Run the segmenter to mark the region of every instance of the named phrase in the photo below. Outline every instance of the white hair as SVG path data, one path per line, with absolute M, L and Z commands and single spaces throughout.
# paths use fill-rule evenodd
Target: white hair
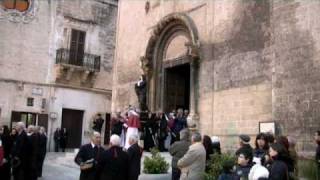
M 139 139 L 137 135 L 133 134 L 131 136 L 130 134 L 129 140 L 132 140 L 134 142 L 138 142 Z
M 19 122 L 15 125 L 19 128 L 24 129 L 25 128 L 25 124 L 23 122 Z
M 97 131 L 93 131 L 92 136 L 93 137 L 100 136 L 102 135 L 98 132 Z
M 113 134 L 110 138 L 110 142 L 112 146 L 120 146 L 121 140 L 119 136 L 115 134 Z

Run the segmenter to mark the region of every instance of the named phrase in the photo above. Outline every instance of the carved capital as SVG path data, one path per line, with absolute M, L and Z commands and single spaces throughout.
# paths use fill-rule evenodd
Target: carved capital
M 140 59 L 140 66 L 143 72 L 143 75 L 147 75 L 151 72 L 152 68 L 151 70 L 151 64 L 149 60 L 149 58 L 148 60 L 145 56 L 141 56 Z

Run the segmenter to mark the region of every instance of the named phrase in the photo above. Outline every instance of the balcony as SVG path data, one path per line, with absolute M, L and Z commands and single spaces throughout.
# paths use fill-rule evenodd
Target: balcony
M 95 55 L 91 54 L 85 53 L 78 54 L 67 49 L 62 48 L 57 50 L 56 60 L 56 64 L 60 64 L 68 66 L 68 65 L 73 66 L 74 66 L 81 69 L 87 70 L 91 72 L 99 72 L 100 70 L 100 56 Z
M 96 77 L 100 70 L 100 60 L 101 60 L 100 56 L 95 55 L 86 53 L 79 53 L 63 48 L 59 48 L 56 53 L 56 72 L 57 70 L 56 82 L 59 83 L 74 85 L 78 85 L 82 86 L 91 87 L 95 81 Z

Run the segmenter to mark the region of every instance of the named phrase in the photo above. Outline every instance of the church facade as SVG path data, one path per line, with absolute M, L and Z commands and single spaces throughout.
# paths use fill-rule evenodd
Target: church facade
M 190 113 L 189 124 L 194 125 L 203 134 L 219 136 L 223 147 L 228 150 L 234 149 L 238 145 L 237 135 L 244 133 L 254 137 L 258 132 L 271 131 L 277 134 L 290 135 L 297 139 L 297 147 L 299 151 L 311 151 L 313 147 L 313 133 L 320 128 L 319 120 L 320 116 L 320 26 L 317 22 L 319 16 L 320 2 L 315 1 L 253 0 L 242 1 L 236 0 L 223 1 L 219 0 L 176 1 L 154 0 L 133 1 L 129 0 L 120 0 L 118 6 L 118 18 L 115 59 L 113 68 L 112 111 L 124 109 L 129 105 L 139 106 L 134 87 L 140 76 L 145 74 L 147 85 L 147 106 L 152 111 L 162 111 L 169 112 L 177 108 L 189 109 Z

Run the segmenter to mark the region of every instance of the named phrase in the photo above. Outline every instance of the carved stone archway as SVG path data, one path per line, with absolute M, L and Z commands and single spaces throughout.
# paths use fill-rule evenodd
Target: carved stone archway
M 147 104 L 151 111 L 163 110 L 164 92 L 164 67 L 171 67 L 183 64 L 190 64 L 190 106 L 189 104 L 190 112 L 190 117 L 188 121 L 189 125 L 195 126 L 198 118 L 197 103 L 197 83 L 199 56 L 200 58 L 199 51 L 200 46 L 197 28 L 196 27 L 192 19 L 184 13 L 172 13 L 161 19 L 159 23 L 155 26 L 148 43 L 145 55 L 140 59 L 143 71 L 147 78 L 148 84 Z M 184 46 L 186 49 L 185 53 L 181 54 L 180 56 L 170 60 L 171 61 L 164 62 L 165 54 L 170 43 L 175 37 L 181 37 L 185 39 Z

